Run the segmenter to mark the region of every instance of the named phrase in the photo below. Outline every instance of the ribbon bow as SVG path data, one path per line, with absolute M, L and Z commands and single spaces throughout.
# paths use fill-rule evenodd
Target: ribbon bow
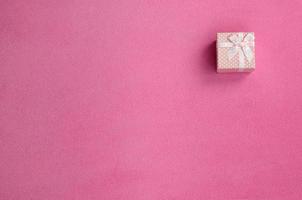
M 242 68 L 244 67 L 245 57 L 249 63 L 250 62 L 252 61 L 254 56 L 251 47 L 254 47 L 254 38 L 253 34 L 249 33 L 244 37 L 243 38 L 243 33 L 239 33 L 237 34 L 231 34 L 228 38 L 229 41 L 225 42 L 221 42 L 219 43 L 219 47 L 225 48 L 229 48 L 227 53 L 228 55 L 228 59 L 230 60 L 236 56 L 238 53 L 239 57 L 239 68 L 243 69 Z

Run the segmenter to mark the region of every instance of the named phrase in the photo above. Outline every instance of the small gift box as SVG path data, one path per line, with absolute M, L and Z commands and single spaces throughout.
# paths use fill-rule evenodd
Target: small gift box
M 217 40 L 216 44 L 217 52 L 217 72 L 252 72 L 255 68 L 255 52 L 254 33 L 250 32 L 228 32 L 226 33 L 217 33 Z

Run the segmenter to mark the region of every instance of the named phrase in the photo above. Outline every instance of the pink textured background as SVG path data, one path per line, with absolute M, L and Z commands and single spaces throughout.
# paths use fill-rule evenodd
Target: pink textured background
M 0 200 L 156 200 L 195 200 L 200 199 L 223 200 L 302 200 L 302 21 L 302 0 L 248 0 L 170 0 L 166 1 L 118 0 L 62 0 L 58 1 L 44 0 L 1 0 L 0 8 Z M 256 35 L 257 68 L 254 73 L 247 75 L 240 74 L 222 75 L 215 73 L 215 39 L 217 31 L 254 31 Z

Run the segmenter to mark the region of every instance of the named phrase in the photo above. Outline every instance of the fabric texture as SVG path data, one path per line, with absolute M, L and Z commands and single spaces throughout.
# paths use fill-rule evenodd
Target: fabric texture
M 0 200 L 301 200 L 302 194 L 302 39 L 302 0 L 85 0 L 0 0 Z M 251 73 L 234 73 L 220 74 L 216 72 L 216 32 L 254 31 L 256 38 L 256 70 Z

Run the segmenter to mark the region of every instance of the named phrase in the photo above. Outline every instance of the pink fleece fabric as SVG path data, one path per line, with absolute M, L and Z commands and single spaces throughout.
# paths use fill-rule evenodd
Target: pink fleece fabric
M 301 200 L 302 195 L 302 0 L 296 0 L 169 0 L 165 1 L 119 0 L 2 0 L 0 6 L 0 200 L 209 200 Z M 216 74 L 215 69 L 215 46 L 216 32 L 253 31 L 256 37 L 256 70 L 250 74 Z

